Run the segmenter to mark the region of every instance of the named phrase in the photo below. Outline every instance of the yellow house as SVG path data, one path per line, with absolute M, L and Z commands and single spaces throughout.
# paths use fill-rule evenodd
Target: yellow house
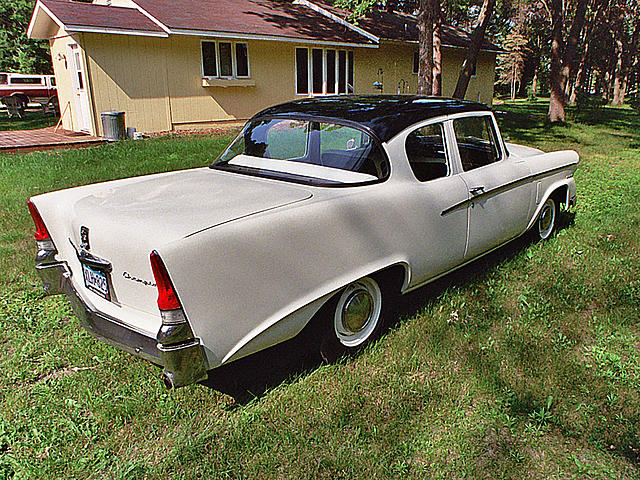
M 38 0 L 28 30 L 28 37 L 49 39 L 64 129 L 102 135 L 101 111 L 125 111 L 127 125 L 145 133 L 185 129 L 245 120 L 266 106 L 301 97 L 340 94 L 382 94 L 415 93 L 417 85 L 417 29 L 414 17 L 395 12 L 377 11 L 359 20 L 357 25 L 347 22 L 345 13 L 319 0 L 96 0 L 92 3 L 64 0 Z M 469 42 L 467 33 L 444 26 L 442 38 L 442 65 L 443 95 L 451 95 Z M 485 103 L 492 102 L 497 47 L 485 41 L 467 96 Z

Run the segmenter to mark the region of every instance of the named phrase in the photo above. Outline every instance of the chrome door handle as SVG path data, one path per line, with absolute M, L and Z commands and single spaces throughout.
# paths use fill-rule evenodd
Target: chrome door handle
M 483 192 L 484 192 L 484 186 L 478 186 L 474 187 L 469 190 L 472 195 L 477 195 Z

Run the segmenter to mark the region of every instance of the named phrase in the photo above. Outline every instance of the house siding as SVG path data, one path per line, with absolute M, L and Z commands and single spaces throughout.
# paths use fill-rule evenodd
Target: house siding
M 291 100 L 294 96 L 294 58 L 295 46 L 291 43 L 268 41 L 241 41 L 248 44 L 251 81 L 256 85 L 225 87 L 203 87 L 201 65 L 201 39 L 197 37 L 183 36 L 175 36 L 168 39 L 170 45 L 167 59 L 171 109 L 173 125 L 177 127 L 201 124 L 214 121 L 230 121 L 247 119 L 261 109 L 273 104 Z
M 145 132 L 152 132 L 170 130 L 171 124 L 167 75 L 167 39 L 137 36 L 98 34 L 83 34 L 82 45 L 86 53 L 94 110 L 94 116 L 98 134 L 103 135 L 100 113 L 104 111 L 125 111 L 126 125 Z
M 248 45 L 251 78 L 248 86 L 203 86 L 201 66 L 201 42 L 204 38 L 176 35 L 166 38 L 86 33 L 76 39 L 85 52 L 96 134 L 103 135 L 99 112 L 114 110 L 126 111 L 126 125 L 143 132 L 156 132 L 210 125 L 220 122 L 244 121 L 260 110 L 270 105 L 304 97 L 295 94 L 295 49 L 311 45 L 276 41 L 240 40 Z M 416 93 L 418 76 L 412 73 L 414 45 L 403 45 L 386 42 L 377 49 L 354 48 L 355 70 L 355 94 L 377 94 Z M 493 93 L 495 54 L 481 51 L 476 77 L 469 84 L 467 98 L 491 104 Z M 65 128 L 76 129 L 72 119 L 76 116 L 69 71 L 63 71 L 55 60 L 57 53 L 66 49 L 66 45 L 74 39 L 67 37 L 52 41 L 52 53 L 62 108 L 70 101 L 72 114 L 62 119 Z M 443 96 L 452 95 L 465 52 L 464 49 L 443 47 Z M 378 70 L 382 69 L 383 90 L 376 89 L 372 83 L 381 80 Z M 317 49 L 338 47 L 317 45 Z

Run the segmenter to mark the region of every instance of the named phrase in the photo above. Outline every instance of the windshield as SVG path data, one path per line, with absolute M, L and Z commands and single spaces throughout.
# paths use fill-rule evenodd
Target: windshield
M 317 121 L 293 119 L 263 119 L 250 122 L 229 147 L 225 150 L 212 167 L 249 174 L 314 184 L 359 184 L 378 181 L 387 177 L 389 172 L 388 164 L 382 150 L 370 135 L 365 132 L 353 127 Z

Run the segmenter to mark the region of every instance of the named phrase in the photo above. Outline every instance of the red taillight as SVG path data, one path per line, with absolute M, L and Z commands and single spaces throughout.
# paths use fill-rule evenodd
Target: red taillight
M 33 237 L 38 241 L 46 240 L 50 239 L 49 233 L 38 211 L 30 199 L 27 203 L 28 208 L 33 220 L 36 227 L 36 231 Z
M 152 251 L 150 255 L 150 260 L 153 273 L 156 283 L 158 291 L 158 297 L 157 302 L 160 310 L 167 310 L 180 309 L 181 307 L 178 298 L 172 285 L 167 271 L 165 265 L 156 251 Z

